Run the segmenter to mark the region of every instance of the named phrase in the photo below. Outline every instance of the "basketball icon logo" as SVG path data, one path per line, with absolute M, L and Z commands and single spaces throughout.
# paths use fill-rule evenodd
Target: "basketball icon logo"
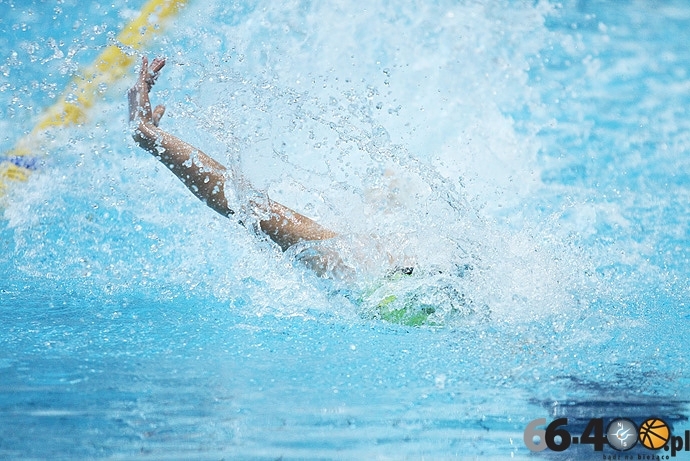
M 667 424 L 663 420 L 656 418 L 649 418 L 642 423 L 639 428 L 639 440 L 642 445 L 651 450 L 657 450 L 665 446 L 670 437 L 670 430 Z

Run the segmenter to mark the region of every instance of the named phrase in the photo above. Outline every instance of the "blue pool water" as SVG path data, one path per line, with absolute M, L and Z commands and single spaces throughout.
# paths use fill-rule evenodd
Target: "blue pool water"
M 531 420 L 567 418 L 569 433 L 581 437 L 591 418 L 629 418 L 638 425 L 648 417 L 662 417 L 676 435 L 690 429 L 688 399 L 690 172 L 690 84 L 690 7 L 685 1 L 438 2 L 282 2 L 193 1 L 149 47 L 149 54 L 169 57 L 153 98 L 168 105 L 165 127 L 244 173 L 257 188 L 360 243 L 367 234 L 427 268 L 425 286 L 452 286 L 470 309 L 457 313 L 441 302 L 431 326 L 411 327 L 378 320 L 375 312 L 346 294 L 373 282 L 364 269 L 349 288 L 321 280 L 240 227 L 205 208 L 166 169 L 134 145 L 127 130 L 125 91 L 134 76 L 105 92 L 85 125 L 52 132 L 35 174 L 10 192 L 0 226 L 0 459 L 595 459 L 617 455 L 671 455 L 637 446 L 627 453 L 575 443 L 563 452 L 530 452 L 522 436 Z M 85 63 L 89 63 L 144 2 L 0 3 L 1 148 L 8 151 Z M 347 256 L 376 263 L 378 254 L 371 245 L 353 243 Z M 451 282 L 431 269 L 464 269 Z M 683 450 L 674 459 L 690 459 Z

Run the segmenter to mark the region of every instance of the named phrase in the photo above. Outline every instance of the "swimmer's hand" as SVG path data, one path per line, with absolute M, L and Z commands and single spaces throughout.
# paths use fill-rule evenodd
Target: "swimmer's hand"
M 165 64 L 165 58 L 155 58 L 149 66 L 147 57 L 142 57 L 142 64 L 136 84 L 128 91 L 129 111 L 129 120 L 133 125 L 134 130 L 133 137 L 143 147 L 151 141 L 149 136 L 152 131 L 151 127 L 157 127 L 165 111 L 165 105 L 158 105 L 152 111 L 149 95 L 151 89 Z

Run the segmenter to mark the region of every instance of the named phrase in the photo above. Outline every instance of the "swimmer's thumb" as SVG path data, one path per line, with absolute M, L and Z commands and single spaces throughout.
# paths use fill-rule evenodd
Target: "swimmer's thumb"
M 152 117 L 152 121 L 155 126 L 159 125 L 161 119 L 165 112 L 165 106 L 163 105 L 159 105 L 153 110 Z

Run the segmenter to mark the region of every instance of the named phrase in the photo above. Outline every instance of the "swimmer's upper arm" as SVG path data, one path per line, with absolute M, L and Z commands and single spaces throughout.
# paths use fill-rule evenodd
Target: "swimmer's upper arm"
M 268 218 L 261 220 L 260 225 L 263 232 L 267 235 L 284 250 L 297 243 L 304 241 L 308 241 L 323 240 L 335 237 L 336 233 L 322 226 L 311 219 L 284 206 L 269 199 L 268 204 L 269 208 L 268 213 Z

